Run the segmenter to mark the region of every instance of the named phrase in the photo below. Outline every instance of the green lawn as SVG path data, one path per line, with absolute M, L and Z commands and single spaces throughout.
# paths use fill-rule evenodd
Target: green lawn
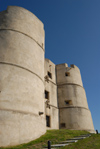
M 78 141 L 78 142 L 68 146 L 63 147 L 60 149 L 100 149 L 100 134 L 92 134 L 91 137 L 83 139 L 83 140 Z
M 45 146 L 47 146 L 47 142 L 49 139 L 52 143 L 53 144 L 58 143 L 62 141 L 66 141 L 64 140 L 72 138 L 76 136 L 80 136 L 81 134 L 85 134 L 89 133 L 85 131 L 69 130 L 66 130 L 62 129 L 64 130 L 48 130 L 45 135 L 44 135 L 37 139 L 26 144 L 24 144 L 17 146 L 6 148 L 0 148 L 1 149 L 41 149 Z M 98 135 L 93 134 L 95 135 L 93 135 L 90 137 L 86 139 L 82 140 L 78 141 L 80 142 L 75 143 L 72 145 L 61 148 L 62 149 L 67 149 L 65 148 L 72 149 L 93 149 L 97 148 L 95 149 L 100 149 L 100 137 L 99 133 Z

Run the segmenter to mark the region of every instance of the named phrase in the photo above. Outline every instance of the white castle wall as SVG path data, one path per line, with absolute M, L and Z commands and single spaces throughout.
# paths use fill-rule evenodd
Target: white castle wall
M 93 123 L 92 120 L 90 110 L 89 112 L 86 96 L 85 91 L 83 87 L 81 77 L 80 72 L 77 66 L 73 65 L 72 64 L 69 68 L 67 64 L 59 64 L 61 65 L 56 65 L 57 74 L 57 78 L 58 94 L 58 100 L 59 110 L 60 116 L 59 114 L 60 119 L 59 124 L 60 122 L 60 128 L 65 129 L 70 129 L 83 130 L 94 131 Z M 66 75 L 67 73 L 67 77 Z
M 46 129 L 45 118 L 44 114 L 39 116 L 39 112 L 44 112 L 44 31 L 42 22 L 35 16 L 30 12 L 22 8 L 13 6 L 13 7 L 9 6 L 6 11 L 0 13 L 0 146 L 14 145 L 23 143 L 28 142 L 39 137 L 40 136 L 45 133 Z
M 58 104 L 57 95 L 57 91 L 56 76 L 56 71 L 55 67 L 56 67 L 54 63 L 52 63 L 49 59 L 45 59 L 45 71 L 44 76 L 48 76 L 48 72 L 50 72 L 52 76 L 52 78 L 48 77 L 48 80 L 50 81 L 45 81 L 45 90 L 49 92 L 49 99 L 45 99 L 45 102 L 48 101 L 49 106 L 46 105 L 46 102 L 45 105 L 45 115 L 50 116 L 50 127 L 47 127 L 47 129 L 59 129 L 59 115 Z

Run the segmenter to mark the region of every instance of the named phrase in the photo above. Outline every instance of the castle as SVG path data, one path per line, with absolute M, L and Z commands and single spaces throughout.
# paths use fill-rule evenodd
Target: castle
M 45 36 L 43 23 L 33 14 L 27 10 L 23 8 L 14 6 L 10 6 L 4 11 L 0 12 L 0 146 L 5 146 L 16 145 L 28 142 L 35 139 L 39 137 L 45 133 L 47 129 L 63 129 L 86 130 L 94 133 L 94 128 L 92 120 L 90 110 L 89 112 L 85 91 L 82 82 L 79 68 L 72 64 L 69 68 L 66 63 L 62 64 L 56 65 L 49 60 L 44 58 L 44 41 Z

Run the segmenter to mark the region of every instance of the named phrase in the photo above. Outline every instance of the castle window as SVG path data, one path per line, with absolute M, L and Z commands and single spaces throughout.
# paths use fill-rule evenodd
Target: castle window
M 66 104 L 69 104 L 69 101 L 65 101 Z
M 48 70 L 48 74 L 49 78 L 53 79 L 52 78 L 52 75 Z
M 50 116 L 47 116 L 46 114 L 46 126 L 49 127 L 50 127 Z
M 49 99 L 49 92 L 45 90 L 45 99 Z
M 66 100 L 65 103 L 67 105 L 72 105 L 72 100 Z
M 64 123 L 59 124 L 61 125 L 61 128 L 65 128 L 66 126 L 66 124 Z
M 69 72 L 65 72 L 65 76 L 70 76 L 70 73 Z

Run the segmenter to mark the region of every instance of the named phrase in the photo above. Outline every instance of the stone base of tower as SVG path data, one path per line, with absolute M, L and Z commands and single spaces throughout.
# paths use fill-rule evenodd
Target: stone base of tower
M 88 132 L 92 134 L 96 134 L 96 131 L 94 130 L 87 130 Z
M 0 110 L 0 146 L 12 146 L 24 143 L 26 143 L 40 137 L 42 135 L 46 132 L 46 124 L 45 119 L 41 116 L 35 115 L 31 113 L 27 113 L 15 111 L 5 110 Z
M 60 129 L 66 129 L 81 130 L 85 130 L 91 132 L 95 132 L 94 129 L 94 128 L 91 115 L 90 111 L 88 109 L 80 107 L 67 107 L 69 108 L 65 107 L 67 108 L 60 108 Z

